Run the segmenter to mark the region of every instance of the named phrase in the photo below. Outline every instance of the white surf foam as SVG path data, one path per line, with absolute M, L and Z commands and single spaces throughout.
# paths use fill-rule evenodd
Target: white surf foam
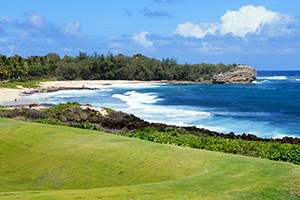
M 286 80 L 287 78 L 287 76 L 261 76 L 263 77 L 256 77 L 259 79 L 276 80 Z
M 92 94 L 96 92 L 96 90 L 60 90 L 60 91 L 48 93 L 36 93 L 31 96 L 36 97 L 56 97 L 63 98 L 70 97 L 68 98 L 79 97 L 90 96 Z
M 125 102 L 128 107 L 124 111 L 138 116 L 142 118 L 147 121 L 165 123 L 169 125 L 187 126 L 193 121 L 209 118 L 213 115 L 211 113 L 202 111 L 194 110 L 185 106 L 168 106 L 156 105 L 154 104 L 160 101 L 163 101 L 164 99 L 158 97 L 157 93 L 139 93 L 135 91 L 131 91 L 123 94 L 114 94 L 112 97 L 118 98 Z
M 91 85 L 87 87 L 96 88 L 108 88 L 115 89 L 119 88 L 134 89 L 138 89 L 153 88 L 157 88 L 163 85 L 165 85 L 165 83 L 114 83 L 116 84 L 102 85 Z
M 151 123 L 162 123 L 168 125 L 185 126 L 183 127 L 194 126 L 192 125 L 191 125 L 184 123 L 180 121 L 175 121 L 177 120 L 173 121 L 175 120 L 171 121 L 157 120 L 145 120 Z
M 143 103 L 152 104 L 150 103 L 155 103 L 159 101 L 162 101 L 162 99 L 159 99 L 157 94 L 155 93 L 139 93 L 134 91 L 130 91 L 123 94 L 114 94 L 112 97 L 118 98 L 122 100 L 123 101 L 125 101 L 128 105 L 136 107 L 136 105 Z
M 296 79 L 296 81 L 300 81 L 300 79 Z
M 273 138 L 280 138 L 280 139 L 284 137 L 298 137 L 300 136 L 290 135 L 278 134 L 272 137 Z
M 215 131 L 221 133 L 226 133 L 230 132 L 230 130 L 226 128 L 219 126 L 209 126 L 200 124 L 200 125 L 195 126 L 198 128 L 202 128 L 207 129 L 211 131 Z
M 256 80 L 251 83 L 257 84 L 270 83 L 270 81 L 266 79 L 267 80 L 260 81 Z
M 240 112 L 224 111 L 213 111 L 212 113 L 216 115 L 224 116 L 229 117 L 227 116 L 234 117 L 266 117 L 270 115 L 270 113 L 264 112 Z

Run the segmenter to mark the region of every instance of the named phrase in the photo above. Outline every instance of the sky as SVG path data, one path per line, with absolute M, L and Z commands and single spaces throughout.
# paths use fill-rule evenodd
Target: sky
M 18 55 L 25 57 L 33 55 L 45 55 L 49 53 L 56 53 L 63 57 L 64 55 L 77 56 L 80 51 L 89 54 L 97 53 L 106 55 L 108 52 L 130 56 L 140 53 L 148 57 L 159 59 L 170 57 L 177 59 L 180 64 L 188 63 L 192 64 L 199 63 L 205 63 L 244 64 L 254 67 L 259 70 L 300 70 L 300 0 L 211 0 L 207 1 L 187 0 L 90 0 L 0 0 L 0 54 L 9 56 Z

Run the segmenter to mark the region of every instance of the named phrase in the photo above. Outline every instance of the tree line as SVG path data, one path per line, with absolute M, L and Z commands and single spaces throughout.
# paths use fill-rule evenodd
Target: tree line
M 28 73 L 28 64 L 25 59 L 20 56 L 16 55 L 13 57 L 0 56 L 0 77 L 2 77 L 2 79 L 8 79 L 12 77 L 15 78 L 19 77 L 22 75 L 27 75 Z
M 236 64 L 230 65 L 225 65 L 221 63 L 216 65 L 204 63 L 191 65 L 187 63 L 185 64 L 178 64 L 176 59 L 172 58 L 164 58 L 161 61 L 153 58 L 148 58 L 140 54 L 137 54 L 131 57 L 122 55 L 123 54 L 115 55 L 108 53 L 107 55 L 94 53 L 93 55 L 88 55 L 87 53 L 79 52 L 79 55 L 75 57 L 65 55 L 62 59 L 59 55 L 52 53 L 45 56 L 31 56 L 27 58 L 16 55 L 12 57 L 0 56 L 0 78 L 5 79 L 13 78 L 36 79 L 41 79 L 43 78 L 55 80 L 141 80 L 145 81 L 154 80 L 167 80 L 190 81 L 201 81 L 210 80 L 213 75 L 228 71 L 236 66 Z

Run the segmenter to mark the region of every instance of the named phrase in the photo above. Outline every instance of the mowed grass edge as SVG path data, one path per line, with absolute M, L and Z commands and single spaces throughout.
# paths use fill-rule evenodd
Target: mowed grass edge
M 298 199 L 300 192 L 300 166 L 287 163 L 270 161 L 263 159 L 207 151 L 153 143 L 136 139 L 108 134 L 101 132 L 58 126 L 30 123 L 0 118 L 0 174 L 1 178 L 0 185 L 0 199 L 94 199 L 231 199 L 260 198 L 279 199 Z

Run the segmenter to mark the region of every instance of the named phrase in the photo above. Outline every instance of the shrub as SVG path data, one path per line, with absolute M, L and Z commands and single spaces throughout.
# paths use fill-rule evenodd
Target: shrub
M 50 113 L 55 114 L 59 112 L 63 112 L 67 110 L 69 108 L 74 106 L 78 106 L 82 105 L 76 102 L 68 102 L 66 103 L 61 103 L 58 105 L 54 107 L 50 108 L 44 111 L 47 113 Z
M 33 120 L 41 119 L 46 118 L 47 118 L 47 114 L 45 114 L 45 113 L 38 110 L 25 108 L 22 108 L 23 111 L 27 112 L 28 119 L 29 118 Z
M 40 123 L 44 124 L 59 125 L 64 125 L 62 122 L 50 119 L 41 119 L 34 121 Z
M 112 113 L 113 112 L 117 112 L 114 110 L 109 108 L 103 107 L 103 108 L 107 113 L 108 114 Z
M 148 128 L 138 129 L 133 132 L 124 134 L 125 136 L 137 138 L 153 142 L 161 143 L 194 148 L 203 149 L 220 152 L 238 154 L 257 157 L 280 161 L 290 162 L 296 164 L 300 164 L 300 144 L 291 144 L 275 142 L 249 141 L 244 140 L 240 139 L 228 139 L 209 136 L 198 136 L 193 132 L 177 129 L 170 129 L 147 127 Z

